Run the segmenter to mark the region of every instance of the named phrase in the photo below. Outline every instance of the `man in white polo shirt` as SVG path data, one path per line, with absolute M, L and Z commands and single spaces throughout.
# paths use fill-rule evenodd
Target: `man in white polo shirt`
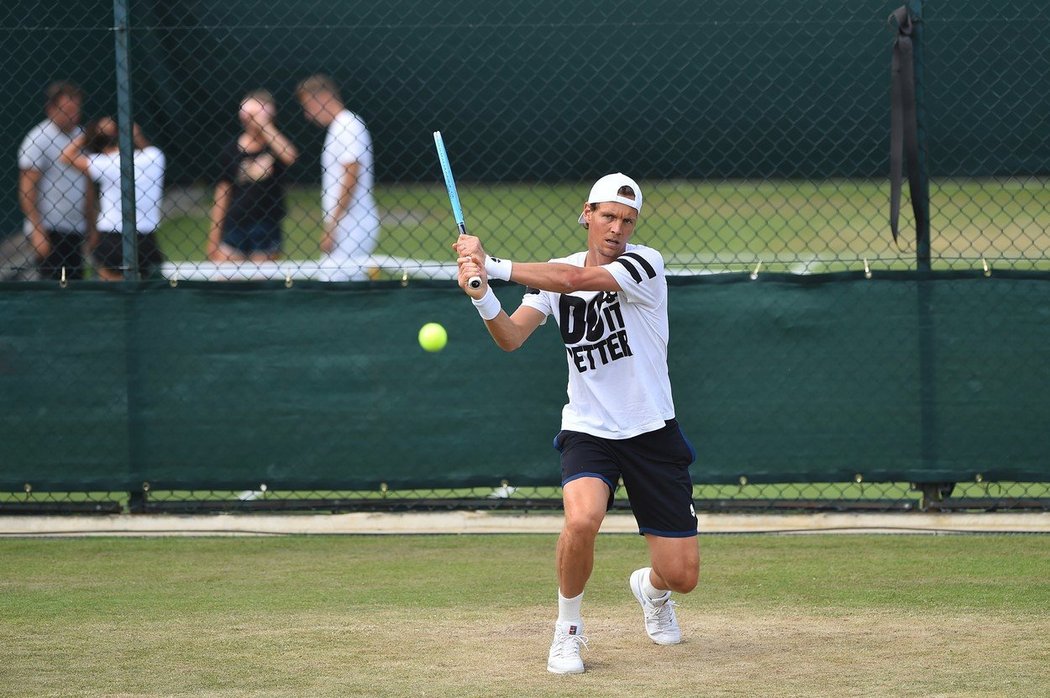
M 363 120 L 345 107 L 337 87 L 329 76 L 318 74 L 305 79 L 298 85 L 297 94 L 307 120 L 327 129 L 321 158 L 322 182 L 323 235 L 320 246 L 327 259 L 323 260 L 329 270 L 326 279 L 332 281 L 367 280 L 371 256 L 378 242 L 380 221 L 373 193 L 374 173 L 372 140 Z
M 554 445 L 561 452 L 564 520 L 555 557 L 559 586 L 559 613 L 548 658 L 548 671 L 559 674 L 584 672 L 580 649 L 585 643 L 581 613 L 582 596 L 593 567 L 595 538 L 621 478 L 641 533 L 647 541 L 651 566 L 635 570 L 627 583 L 642 610 L 647 634 L 658 645 L 676 644 L 682 640 L 670 592 L 688 593 L 696 586 L 699 570 L 697 527 L 689 468 L 696 455 L 676 422 L 667 367 L 667 288 L 662 255 L 655 249 L 630 243 L 643 204 L 639 184 L 620 172 L 602 177 L 593 185 L 578 221 L 587 229 L 587 250 L 545 263 L 514 263 L 487 255 L 477 237 L 463 235 L 453 246 L 459 256 L 459 284 L 471 298 L 495 342 L 506 351 L 516 350 L 552 314 L 557 321 L 567 354 L 569 398 Z M 486 282 L 493 277 L 527 286 L 521 306 L 508 316 Z M 467 281 L 480 275 L 483 285 L 473 290 Z
M 20 206 L 25 217 L 25 232 L 37 256 L 39 274 L 46 279 L 79 279 L 83 277 L 85 239 L 93 237 L 95 232 L 96 198 L 94 187 L 88 177 L 69 165 L 59 162 L 62 150 L 82 133 L 80 125 L 84 94 L 78 86 L 70 82 L 55 82 L 46 89 L 45 114 L 47 118 L 31 130 L 23 140 L 18 153 Z

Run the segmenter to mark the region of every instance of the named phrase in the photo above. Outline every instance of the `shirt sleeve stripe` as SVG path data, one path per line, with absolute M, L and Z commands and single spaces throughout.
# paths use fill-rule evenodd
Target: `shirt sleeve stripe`
M 617 259 L 622 259 L 622 257 L 629 257 L 637 261 L 642 267 L 650 279 L 654 278 L 656 276 L 656 272 L 652 265 L 640 254 L 633 252 L 627 252 Z
M 624 259 L 625 255 L 613 260 L 617 263 L 621 264 L 631 275 L 635 282 L 640 283 L 642 282 L 642 276 L 634 265 L 630 262 Z

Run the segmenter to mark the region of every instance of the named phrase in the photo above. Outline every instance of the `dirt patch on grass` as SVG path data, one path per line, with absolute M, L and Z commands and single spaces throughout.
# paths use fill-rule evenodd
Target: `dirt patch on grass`
M 1050 622 L 1045 618 L 1008 618 L 978 614 L 902 615 L 869 611 L 827 616 L 796 615 L 788 611 L 757 613 L 744 609 L 705 611 L 698 596 L 684 600 L 679 609 L 685 642 L 672 648 L 653 645 L 643 633 L 640 611 L 626 601 L 616 608 L 592 606 L 587 614 L 586 674 L 556 677 L 545 672 L 546 654 L 552 629 L 553 609 L 511 610 L 480 606 L 471 614 L 405 613 L 384 609 L 365 617 L 338 613 L 238 618 L 220 616 L 141 626 L 120 621 L 50 635 L 45 646 L 22 648 L 35 666 L 47 654 L 49 670 L 31 678 L 40 695 L 63 689 L 74 671 L 82 695 L 186 695 L 553 696 L 568 695 L 633 696 L 652 694 L 723 696 L 859 696 L 863 695 L 930 696 L 1045 695 L 1050 690 L 1048 641 Z M 112 638 L 111 647 L 99 647 L 104 638 Z M 16 675 L 20 658 L 12 657 Z

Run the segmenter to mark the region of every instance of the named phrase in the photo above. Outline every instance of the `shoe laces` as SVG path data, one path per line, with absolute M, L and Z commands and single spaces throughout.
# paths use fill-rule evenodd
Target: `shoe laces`
M 673 627 L 675 620 L 674 607 L 677 605 L 675 601 L 669 599 L 660 605 L 649 603 L 645 604 L 645 615 L 646 621 L 653 620 L 661 630 L 667 630 Z
M 573 657 L 579 654 L 581 644 L 584 648 L 588 646 L 588 637 L 581 635 L 575 635 L 564 632 L 559 632 L 556 636 L 553 649 L 554 655 L 560 658 Z

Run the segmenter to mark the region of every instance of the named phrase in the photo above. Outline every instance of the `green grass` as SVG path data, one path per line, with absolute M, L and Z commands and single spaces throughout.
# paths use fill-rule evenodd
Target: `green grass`
M 809 272 L 861 269 L 866 258 L 875 269 L 914 267 L 914 229 L 907 200 L 903 207 L 901 249 L 893 245 L 888 224 L 888 187 L 885 182 L 864 180 L 790 181 L 644 181 L 645 209 L 635 240 L 662 249 L 672 268 L 715 271 L 752 269 L 760 260 L 766 270 Z M 931 222 L 934 257 L 938 268 L 975 268 L 984 257 L 994 268 L 1050 268 L 1050 187 L 1046 181 L 1034 178 L 1021 180 L 937 180 L 931 186 Z M 511 258 L 537 260 L 581 250 L 584 236 L 576 221 L 586 188 L 578 184 L 479 184 L 461 183 L 461 195 L 470 231 L 483 237 L 493 250 Z M 376 194 L 384 221 L 378 253 L 403 257 L 451 261 L 450 245 L 454 230 L 443 185 L 379 185 Z M 183 207 L 185 215 L 169 215 L 158 234 L 163 249 L 172 260 L 202 260 L 208 227 L 206 193 Z M 289 214 L 285 223 L 285 255 L 292 259 L 315 259 L 320 235 L 319 196 L 315 189 L 296 189 L 289 194 Z
M 640 614 L 626 587 L 626 577 L 645 560 L 644 542 L 636 536 L 603 535 L 599 540 L 596 567 L 585 601 L 588 673 L 577 677 L 550 677 L 544 663 L 554 613 L 553 536 L 430 536 L 120 539 L 0 539 L 0 696 L 195 696 L 361 696 L 760 695 L 1045 695 L 1050 693 L 1050 617 L 1050 539 L 1044 536 L 702 536 L 702 582 L 695 592 L 678 600 L 686 642 L 674 648 L 655 647 L 642 635 Z

